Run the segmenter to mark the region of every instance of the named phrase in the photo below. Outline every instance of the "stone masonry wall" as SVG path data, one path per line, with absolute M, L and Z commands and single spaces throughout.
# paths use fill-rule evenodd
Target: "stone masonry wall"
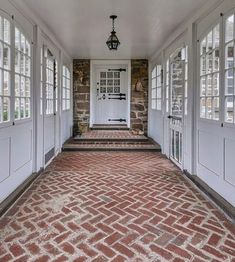
M 74 115 L 73 119 L 74 123 L 74 135 L 78 134 L 79 130 L 86 128 L 89 124 L 90 114 L 90 60 L 88 59 L 77 59 L 73 61 L 73 75 L 74 83 L 73 88 L 74 96 L 73 94 L 74 106 Z
M 134 59 L 136 60 L 131 60 L 131 128 L 134 129 L 138 129 L 142 130 L 146 135 L 147 133 L 148 119 L 148 60 L 142 59 Z M 139 81 L 140 86 L 142 90 L 138 91 L 136 90 L 138 89 L 136 85 Z
M 131 129 L 136 129 L 144 131 L 145 134 L 147 134 L 148 108 L 148 60 L 139 59 L 131 60 Z M 89 126 L 90 114 L 90 60 L 86 59 L 75 59 L 73 62 L 73 70 L 74 88 L 73 86 L 74 96 L 73 98 L 74 102 L 74 135 L 75 135 L 87 128 Z M 137 89 L 137 82 L 139 87 Z

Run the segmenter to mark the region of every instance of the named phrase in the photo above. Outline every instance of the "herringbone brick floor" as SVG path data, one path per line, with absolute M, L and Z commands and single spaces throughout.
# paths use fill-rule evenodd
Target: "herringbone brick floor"
M 235 228 L 213 204 L 185 180 L 180 172 L 172 163 L 159 153 L 149 152 L 85 152 L 81 153 L 63 153 L 58 156 L 40 177 L 5 216 L 0 221 L 0 262 L 13 261 L 97 261 L 169 261 L 174 262 L 189 261 L 198 262 L 202 261 L 225 262 L 235 261 Z

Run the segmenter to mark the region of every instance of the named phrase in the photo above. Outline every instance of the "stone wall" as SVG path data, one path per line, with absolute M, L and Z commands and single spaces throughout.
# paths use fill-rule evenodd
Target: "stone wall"
M 136 129 L 144 131 L 145 134 L 147 134 L 148 108 L 148 61 L 141 59 L 131 60 L 131 129 Z M 83 131 L 89 126 L 90 114 L 90 60 L 86 59 L 77 59 L 73 61 L 73 70 L 74 88 L 73 86 L 74 95 L 73 99 L 74 101 L 74 135 L 78 134 L 79 131 Z
M 74 96 L 73 94 L 74 106 L 74 115 L 73 119 L 74 123 L 74 135 L 78 134 L 79 130 L 82 131 L 82 129 L 86 129 L 87 128 L 89 124 L 90 114 L 90 60 L 86 59 L 77 59 L 73 61 L 73 79 L 74 83 L 73 88 Z
M 146 135 L 147 133 L 148 119 L 148 60 L 142 59 L 134 59 L 136 60 L 131 60 L 131 128 L 134 129 L 138 129 L 142 130 Z

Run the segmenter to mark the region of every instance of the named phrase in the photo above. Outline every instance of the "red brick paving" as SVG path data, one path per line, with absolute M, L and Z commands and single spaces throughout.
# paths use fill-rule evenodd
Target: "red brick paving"
M 15 261 L 118 261 L 169 261 L 174 262 L 191 261 L 195 262 L 206 261 L 235 262 L 235 226 L 206 198 L 186 181 L 179 170 L 161 154 L 152 152 L 87 152 L 79 153 L 62 153 L 57 157 L 40 177 L 9 211 L 5 216 L 0 219 L 0 262 Z
M 116 139 L 114 138 L 124 139 L 128 138 L 129 139 L 143 139 L 147 138 L 143 135 L 134 135 L 131 131 L 123 130 L 91 130 L 87 132 L 82 134 L 81 136 L 77 136 L 78 139 L 85 139 L 89 138 L 94 139 L 106 139 L 104 138 L 111 139 Z

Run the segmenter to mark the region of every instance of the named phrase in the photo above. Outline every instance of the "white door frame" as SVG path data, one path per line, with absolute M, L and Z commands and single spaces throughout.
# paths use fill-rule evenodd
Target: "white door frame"
M 94 123 L 94 117 L 95 103 L 93 95 L 93 91 L 96 90 L 93 88 L 95 84 L 95 76 L 94 78 L 95 67 L 98 65 L 126 65 L 127 67 L 127 71 L 128 77 L 127 75 L 128 82 L 127 101 L 128 105 L 127 120 L 127 124 L 128 128 L 130 128 L 130 124 L 131 106 L 131 61 L 129 60 L 91 60 L 90 63 L 90 119 L 89 126 L 92 127 Z

